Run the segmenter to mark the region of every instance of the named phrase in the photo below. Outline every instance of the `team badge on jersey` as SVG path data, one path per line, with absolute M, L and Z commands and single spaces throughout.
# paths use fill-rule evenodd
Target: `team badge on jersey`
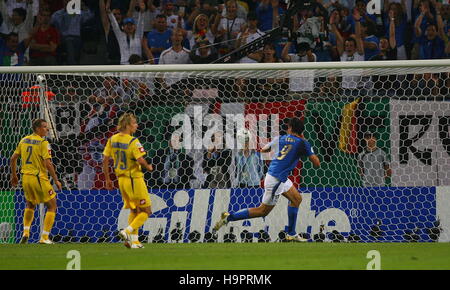
M 136 145 L 141 153 L 144 153 L 145 151 L 145 150 L 141 143 L 136 143 Z
M 145 201 L 147 200 L 143 199 L 141 200 L 140 201 L 140 205 L 143 205 L 147 202 Z
M 48 193 L 50 196 L 54 194 L 54 192 L 51 188 Z
M 51 154 L 51 147 L 49 143 L 47 147 L 48 153 L 50 156 Z

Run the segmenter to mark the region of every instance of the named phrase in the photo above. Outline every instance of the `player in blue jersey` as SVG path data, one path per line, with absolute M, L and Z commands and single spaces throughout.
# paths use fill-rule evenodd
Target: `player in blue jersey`
M 243 209 L 234 213 L 232 212 L 225 212 L 221 214 L 221 218 L 214 227 L 215 232 L 228 222 L 267 216 L 276 204 L 281 194 L 289 200 L 288 211 L 288 229 L 286 237 L 287 241 L 297 241 L 302 242 L 307 240 L 298 235 L 295 230 L 299 206 L 302 200 L 301 195 L 293 185 L 292 181 L 288 177 L 297 164 L 301 157 L 308 157 L 316 168 L 320 166 L 320 161 L 313 151 L 309 142 L 305 140 L 303 135 L 304 127 L 303 121 L 297 118 L 293 118 L 289 120 L 287 134 L 279 137 L 279 151 L 276 157 L 272 160 L 264 181 L 265 190 L 262 202 L 259 207 Z M 270 143 L 260 150 L 262 152 L 270 152 L 272 143 Z

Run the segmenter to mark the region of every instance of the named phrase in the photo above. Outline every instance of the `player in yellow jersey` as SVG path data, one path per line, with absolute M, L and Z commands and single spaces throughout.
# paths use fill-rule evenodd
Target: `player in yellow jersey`
M 48 176 L 49 172 L 58 189 L 61 190 L 62 186 L 56 175 L 55 169 L 51 160 L 51 150 L 49 142 L 44 138 L 48 133 L 47 122 L 42 119 L 38 119 L 32 122 L 33 134 L 27 136 L 22 139 L 18 145 L 11 158 L 11 183 L 14 188 L 18 185 L 17 166 L 17 161 L 20 156 L 21 160 L 22 185 L 26 201 L 26 206 L 23 219 L 24 231 L 20 243 L 27 243 L 30 235 L 30 229 L 34 216 L 34 210 L 36 205 L 42 203 L 46 204 L 47 210 L 44 221 L 44 228 L 39 243 L 44 244 L 54 244 L 49 238 L 49 235 L 55 219 L 57 205 L 56 200 L 56 195 L 50 182 Z
M 141 167 L 146 168 L 149 172 L 153 170 L 152 165 L 148 164 L 143 157 L 146 153 L 138 139 L 132 136 L 137 130 L 138 126 L 136 118 L 132 113 L 125 113 L 119 118 L 118 125 L 118 133 L 114 135 L 108 140 L 104 150 L 103 169 L 106 179 L 106 188 L 110 190 L 113 186 L 109 172 L 109 161 L 113 158 L 114 170 L 118 179 L 119 187 L 124 203 L 124 208 L 130 209 L 130 214 L 128 220 L 128 227 L 119 232 L 120 237 L 124 241 L 127 248 L 144 248 L 138 239 L 138 230 L 145 222 L 151 214 L 151 203 L 147 187 L 142 172 Z

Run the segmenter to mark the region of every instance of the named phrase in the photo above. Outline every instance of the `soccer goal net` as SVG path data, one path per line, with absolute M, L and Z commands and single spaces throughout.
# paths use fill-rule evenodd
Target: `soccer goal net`
M 101 165 L 105 143 L 115 133 L 118 119 L 125 111 L 137 115 L 139 127 L 136 135 L 147 151 L 146 159 L 154 166 L 154 172 L 144 172 L 152 203 L 152 214 L 139 233 L 142 242 L 284 242 L 287 223 L 287 199 L 281 198 L 268 217 L 230 223 L 215 233 L 212 229 L 221 212 L 259 206 L 264 191 L 262 183 L 271 159 L 278 154 L 277 137 L 286 134 L 286 121 L 294 116 L 303 119 L 305 126 L 304 137 L 309 141 L 322 163 L 316 170 L 308 160 L 300 160 L 289 178 L 303 195 L 295 230 L 310 241 L 353 242 L 427 242 L 450 241 L 450 60 L 439 61 L 315 63 L 229 64 L 205 65 L 54 67 L 29 67 L 1 69 L 0 98 L 1 145 L 0 159 L 0 242 L 18 243 L 23 231 L 22 223 L 25 201 L 21 186 L 11 187 L 9 159 L 21 138 L 31 133 L 31 121 L 36 118 L 46 118 L 50 129 L 49 136 L 53 158 L 63 189 L 57 193 L 58 209 L 51 235 L 54 242 L 118 242 L 117 231 L 127 225 L 128 210 L 122 209 L 123 204 L 119 190 L 106 191 Z M 42 226 L 43 208 L 36 213 L 29 242 L 37 242 Z M 256 151 L 273 140 L 272 152 L 261 154 Z

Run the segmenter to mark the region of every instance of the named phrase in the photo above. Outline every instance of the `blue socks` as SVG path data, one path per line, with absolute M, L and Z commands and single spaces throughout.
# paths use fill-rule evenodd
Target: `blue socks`
M 296 222 L 298 213 L 298 209 L 299 208 L 295 207 L 288 206 L 288 234 L 293 236 L 294 235 L 296 234 L 295 227 L 296 229 Z
M 249 217 L 249 210 L 247 209 L 243 209 L 235 213 L 230 213 L 230 215 L 228 217 L 228 221 L 235 221 L 239 220 L 248 219 Z

